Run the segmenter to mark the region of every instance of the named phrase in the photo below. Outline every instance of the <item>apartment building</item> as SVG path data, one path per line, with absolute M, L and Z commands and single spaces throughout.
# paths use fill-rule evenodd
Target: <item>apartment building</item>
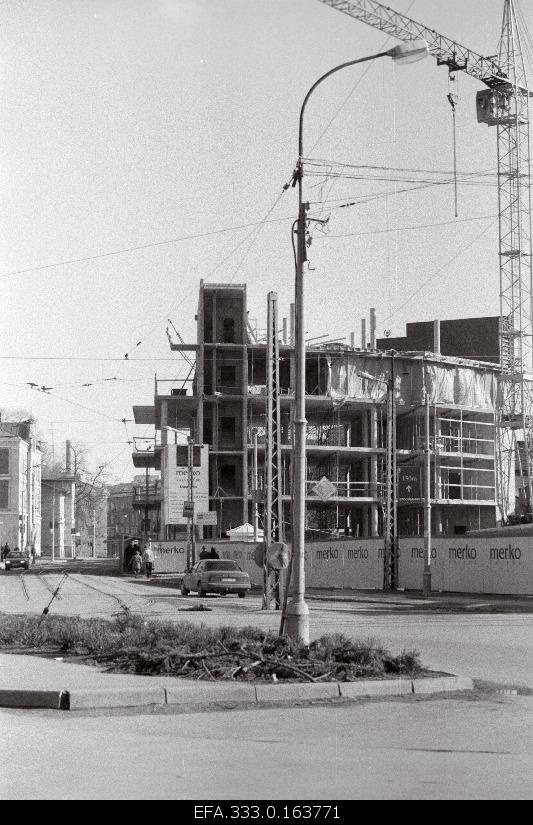
M 0 422 L 0 544 L 4 545 L 8 543 L 11 549 L 17 546 L 21 549 L 34 546 L 36 555 L 41 555 L 41 450 L 36 438 L 34 421 L 30 420 L 21 422 Z
M 113 556 L 119 554 L 123 538 L 140 537 L 145 534 L 145 527 L 152 538 L 158 538 L 161 531 L 160 517 L 161 507 L 161 486 L 160 479 L 154 475 L 137 475 L 132 482 L 109 485 L 107 489 L 107 556 Z
M 388 421 L 388 393 L 394 386 L 397 476 L 396 501 L 397 535 L 421 535 L 423 528 L 423 475 L 425 471 L 425 429 L 429 404 L 433 530 L 436 535 L 454 535 L 496 525 L 495 409 L 497 365 L 419 352 L 371 352 L 336 344 L 308 345 L 306 357 L 307 465 L 307 541 L 332 536 L 373 537 L 383 535 Z M 258 432 L 259 476 L 264 485 L 267 400 L 267 347 L 250 328 L 245 285 L 201 283 L 197 316 L 197 341 L 171 343 L 171 350 L 195 361 L 195 369 L 187 381 L 156 379 L 154 405 L 134 406 L 135 423 L 155 425 L 154 450 L 133 453 L 134 466 L 164 469 L 164 453 L 192 436 L 196 444 L 208 445 L 208 508 L 216 513 L 217 525 L 202 528 L 204 538 L 224 536 L 227 530 L 253 520 L 252 458 L 254 429 Z M 285 535 L 290 541 L 291 507 L 292 408 L 295 370 L 294 347 L 283 335 L 279 343 L 279 381 L 281 453 L 280 480 Z M 166 521 L 163 507 L 160 537 L 174 538 L 186 527 Z

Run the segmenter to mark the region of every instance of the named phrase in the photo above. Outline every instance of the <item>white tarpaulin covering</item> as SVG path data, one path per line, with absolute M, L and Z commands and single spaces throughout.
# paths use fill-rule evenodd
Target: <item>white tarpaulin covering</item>
M 416 406 L 425 403 L 427 390 L 431 404 L 459 406 L 493 413 L 495 402 L 495 375 L 493 371 L 479 367 L 434 362 L 396 356 L 394 360 L 395 368 L 394 388 L 396 401 L 399 405 Z M 340 406 L 348 400 L 382 402 L 386 400 L 388 385 L 391 379 L 391 358 L 385 355 L 384 359 L 356 354 L 330 360 L 328 392 L 335 406 Z
M 522 399 L 521 386 L 516 380 L 502 376 L 498 382 L 498 405 L 503 417 L 511 420 L 522 414 Z M 533 380 L 529 378 L 524 378 L 524 414 L 529 418 L 533 418 Z

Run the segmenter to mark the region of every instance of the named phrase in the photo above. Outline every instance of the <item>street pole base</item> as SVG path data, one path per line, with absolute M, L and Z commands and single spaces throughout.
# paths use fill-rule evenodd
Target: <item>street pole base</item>
M 299 640 L 307 647 L 310 641 L 309 632 L 309 610 L 306 602 L 302 599 L 295 598 L 290 600 L 287 606 L 285 617 L 285 635 L 295 641 Z
M 430 596 L 432 592 L 432 575 L 431 570 L 425 567 L 423 574 L 423 595 L 426 597 Z

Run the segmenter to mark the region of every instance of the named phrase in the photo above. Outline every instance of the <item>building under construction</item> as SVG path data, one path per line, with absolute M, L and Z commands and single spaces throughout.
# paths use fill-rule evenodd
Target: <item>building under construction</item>
M 374 323 L 369 342 L 361 340 L 359 348 L 337 343 L 308 343 L 306 359 L 307 474 L 307 540 L 331 536 L 378 537 L 387 529 L 395 535 L 423 535 L 424 492 L 429 478 L 433 535 L 455 535 L 496 525 L 501 515 L 497 509 L 496 436 L 497 378 L 501 368 L 495 363 L 448 357 L 429 352 L 377 351 Z M 169 444 L 184 444 L 190 435 L 196 444 L 208 445 L 209 509 L 216 512 L 217 526 L 203 527 L 205 539 L 224 536 L 227 530 L 253 521 L 257 501 L 261 520 L 275 527 L 272 538 L 291 538 L 291 494 L 292 418 L 295 378 L 294 319 L 278 319 L 276 295 L 268 295 L 268 328 L 266 337 L 250 324 L 245 285 L 200 283 L 196 343 L 170 339 L 171 350 L 177 353 L 177 365 L 186 364 L 189 374 L 182 379 L 156 379 L 154 405 L 133 407 L 136 424 L 154 424 L 155 439 L 147 449 L 134 452 L 134 466 L 161 469 L 161 458 Z M 160 538 L 176 538 L 184 528 L 165 521 L 163 501 Z M 254 478 L 254 438 L 257 444 L 258 482 Z

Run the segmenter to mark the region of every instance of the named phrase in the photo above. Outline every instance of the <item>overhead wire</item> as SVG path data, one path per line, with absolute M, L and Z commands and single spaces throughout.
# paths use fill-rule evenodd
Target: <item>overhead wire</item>
M 436 228 L 474 222 L 497 219 L 498 215 L 494 214 L 492 215 L 480 216 L 461 219 L 456 219 L 448 221 L 429 224 L 423 224 L 411 226 L 396 227 L 393 231 L 397 233 L 425 229 Z M 360 237 L 384 234 L 390 231 L 389 229 L 376 229 L 362 232 L 336 234 L 330 233 L 318 236 L 319 240 L 332 240 L 353 237 Z
M 393 312 L 385 319 L 385 322 L 393 319 L 395 315 L 403 309 L 443 272 L 471 248 L 495 226 L 498 221 L 494 221 L 490 225 L 486 227 L 465 247 L 458 252 L 434 273 L 430 277 L 425 279 L 421 285 L 401 304 L 395 308 Z
M 238 273 L 241 269 L 258 237 L 267 222 L 269 222 L 270 216 L 282 198 L 286 190 L 282 189 L 272 205 L 267 212 L 262 221 L 254 224 L 251 232 L 246 235 L 227 255 L 212 268 L 204 278 L 204 282 L 208 282 L 219 269 L 232 258 L 247 241 L 252 240 L 244 255 L 230 279 L 229 283 L 233 283 Z M 162 320 L 168 320 L 169 315 L 171 316 L 189 300 L 189 295 L 186 295 L 169 309 L 166 310 L 164 317 L 151 327 L 148 332 L 144 334 L 143 338 L 150 337 L 154 331 L 160 328 Z M 135 346 L 124 355 L 124 359 L 129 359 L 129 354 L 144 342 L 140 340 Z
M 352 89 L 335 112 L 319 135 L 312 147 L 311 152 L 313 152 L 352 97 L 357 89 L 376 63 L 376 60 L 373 60 L 368 63 Z M 383 42 L 377 51 L 384 51 L 394 38 L 388 36 Z M 412 0 L 405 12 L 406 16 L 411 11 L 417 0 Z
M 127 247 L 112 251 L 71 259 L 66 259 L 46 264 L 37 265 L 0 274 L 0 279 L 26 274 L 79 263 L 84 263 L 147 249 L 198 239 L 219 235 L 252 227 L 255 228 L 265 223 L 265 219 L 259 221 L 213 230 L 207 232 L 192 234 L 136 246 Z M 277 223 L 292 220 L 292 216 L 284 216 L 286 217 L 272 219 L 269 223 Z

